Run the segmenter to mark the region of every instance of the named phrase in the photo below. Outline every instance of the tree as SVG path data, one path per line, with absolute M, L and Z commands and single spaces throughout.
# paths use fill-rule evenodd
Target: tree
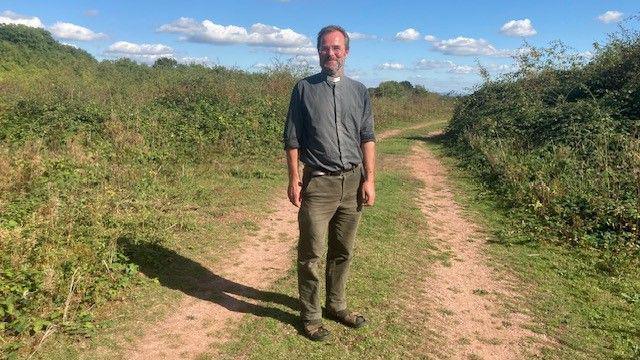
M 402 82 L 398 83 L 406 89 L 409 90 L 413 90 L 413 86 L 410 82 L 405 80 L 406 81 L 400 81 Z
M 177 66 L 178 64 L 177 60 L 176 60 L 172 58 L 165 57 L 161 57 L 156 60 L 153 65 L 154 68 L 173 68 Z
M 406 87 L 400 83 L 396 81 L 385 81 L 381 82 L 375 91 L 375 95 L 379 97 L 386 97 L 399 98 L 405 96 L 407 93 Z

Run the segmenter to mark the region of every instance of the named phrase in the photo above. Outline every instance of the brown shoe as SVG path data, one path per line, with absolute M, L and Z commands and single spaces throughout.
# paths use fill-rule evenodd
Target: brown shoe
M 330 338 L 331 335 L 329 331 L 323 326 L 321 321 L 311 321 L 309 322 L 303 322 L 304 333 L 306 337 L 313 341 L 324 341 Z
M 342 323 L 344 325 L 354 328 L 360 328 L 366 324 L 366 318 L 362 315 L 356 312 L 345 309 L 337 312 L 326 310 L 325 316 L 329 319 Z

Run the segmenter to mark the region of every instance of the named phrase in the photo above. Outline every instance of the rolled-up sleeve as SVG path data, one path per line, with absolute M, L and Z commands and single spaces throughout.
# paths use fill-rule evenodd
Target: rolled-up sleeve
M 293 89 L 290 102 L 283 135 L 283 141 L 285 150 L 287 149 L 300 147 L 300 143 L 302 128 L 302 115 L 299 90 L 299 84 L 296 84 Z
M 375 141 L 374 124 L 374 119 L 372 109 L 371 102 L 368 90 L 365 87 L 364 92 L 364 105 L 363 112 L 362 121 L 360 129 L 360 142 L 363 143 L 371 141 Z

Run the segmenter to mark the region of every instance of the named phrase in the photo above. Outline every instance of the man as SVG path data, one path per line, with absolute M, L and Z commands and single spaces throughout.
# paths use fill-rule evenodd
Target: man
M 306 78 L 298 82 L 293 89 L 284 134 L 284 141 L 289 173 L 288 197 L 292 204 L 300 208 L 298 216 L 299 234 L 297 266 L 299 295 L 301 306 L 301 314 L 305 335 L 315 341 L 325 340 L 331 335 L 323 325 L 319 294 L 319 276 L 318 263 L 324 251 L 328 233 L 328 246 L 325 276 L 326 284 L 326 317 L 355 328 L 363 326 L 367 319 L 346 307 L 345 290 L 349 267 L 353 254 L 355 236 L 363 205 L 370 206 L 374 204 L 375 198 L 374 176 L 375 140 L 370 99 L 367 88 L 360 83 L 344 76 L 344 65 L 349 52 L 349 36 L 342 27 L 331 25 L 322 29 L 317 36 L 317 44 L 321 73 Z M 304 163 L 302 180 L 299 175 L 299 161 Z

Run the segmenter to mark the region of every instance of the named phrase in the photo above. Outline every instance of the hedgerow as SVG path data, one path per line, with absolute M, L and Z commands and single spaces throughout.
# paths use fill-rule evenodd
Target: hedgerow
M 459 156 L 493 188 L 512 213 L 518 213 L 524 227 L 519 237 L 534 241 L 544 239 L 598 250 L 610 260 L 603 265 L 606 270 L 616 271 L 618 263 L 637 257 L 640 251 L 640 37 L 629 30 L 613 36 L 605 46 L 595 46 L 593 58 L 587 61 L 571 53 L 559 42 L 546 49 L 532 49 L 520 56 L 520 70 L 499 79 L 487 81 L 472 94 L 461 99 L 446 132 L 452 151 Z

